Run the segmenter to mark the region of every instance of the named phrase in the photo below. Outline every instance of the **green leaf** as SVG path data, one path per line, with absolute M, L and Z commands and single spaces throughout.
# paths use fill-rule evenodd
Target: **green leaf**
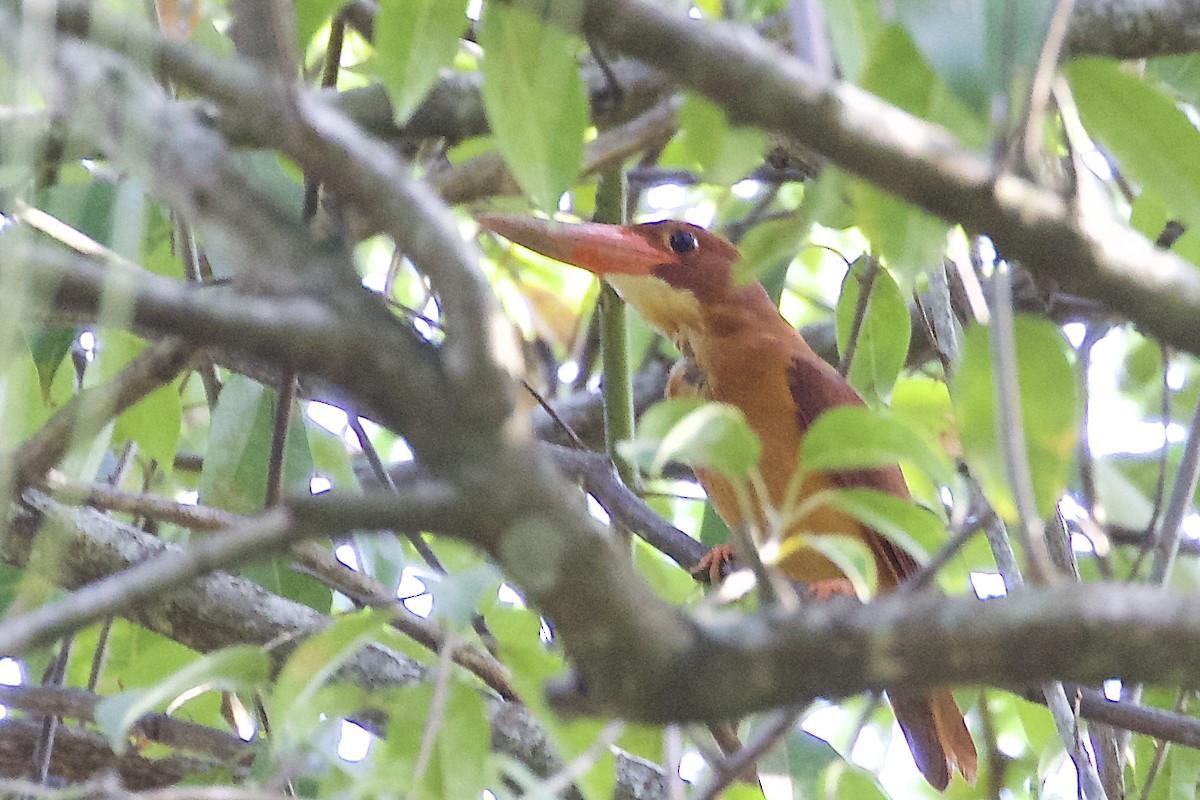
M 709 403 L 695 398 L 664 400 L 646 412 L 640 422 L 638 436 L 633 442 L 622 442 L 617 446 L 623 456 L 645 466 L 649 473 L 658 475 L 667 463 L 674 461 L 715 470 L 730 479 L 744 479 L 757 464 L 761 449 L 757 436 L 749 427 L 741 411 L 729 404 Z
M 907 0 L 896 7 L 898 18 L 944 83 L 977 117 L 986 118 L 993 96 L 998 93 L 1005 94 L 1017 103 L 1025 96 L 1035 68 L 1055 4 L 1054 0 L 1010 0 L 1002 4 L 983 0 Z
M 172 469 L 182 418 L 182 403 L 179 391 L 179 381 L 174 381 L 155 390 L 121 414 L 117 419 L 113 434 L 115 440 L 129 439 L 135 442 L 146 456 L 155 460 L 161 470 L 169 473 Z
M 260 648 L 252 646 L 233 646 L 202 656 L 151 688 L 127 691 L 101 700 L 95 710 L 96 722 L 117 754 L 123 754 L 127 748 L 126 733 L 146 713 L 166 707 L 186 694 L 201 690 L 219 690 L 234 691 L 255 688 L 267 682 L 270 667 L 269 658 Z
M 1190 228 L 1200 222 L 1200 164 L 1193 156 L 1200 146 L 1200 134 L 1175 103 L 1148 80 L 1123 71 L 1114 61 L 1083 58 L 1068 65 L 1066 71 L 1082 119 L 1089 133 L 1098 139 L 1118 161 L 1123 173 L 1165 201 L 1168 209 Z
M 751 228 L 738 244 L 741 257 L 735 265 L 735 282 L 746 282 L 756 278 L 763 282 L 774 302 L 778 305 L 785 281 L 787 268 L 799 253 L 811 226 L 811 219 L 804 213 L 766 221 Z
M 542 3 L 526 0 L 520 3 L 486 3 L 479 38 L 484 50 L 482 97 L 497 146 L 512 170 L 517 181 L 538 208 L 549 213 L 557 209 L 560 196 L 577 182 L 582 158 L 584 133 L 588 125 L 587 99 L 578 71 L 575 41 L 563 31 L 576 29 L 581 8 L 577 2 Z M 559 20 L 540 19 L 538 12 L 560 16 Z
M 79 333 L 79 328 L 41 328 L 29 336 L 29 349 L 38 375 L 44 401 L 50 402 L 50 389 L 57 371 L 63 362 Z
M 858 82 L 867 60 L 872 46 L 884 26 L 879 18 L 878 8 L 873 0 L 845 0 L 841 2 L 825 4 L 824 11 L 834 53 L 842 75 L 852 82 Z
M 759 761 L 760 773 L 786 776 L 791 782 L 791 798 L 818 798 L 824 796 L 824 777 L 829 766 L 841 762 L 841 757 L 829 743 L 795 726 L 782 740 L 782 747 L 773 747 Z M 754 740 L 760 725 L 755 725 L 746 740 Z
M 855 180 L 850 185 L 858 213 L 856 221 L 881 257 L 899 273 L 909 286 L 918 275 L 939 264 L 945 244 L 948 225 L 935 217 L 863 181 Z M 862 86 L 885 100 L 918 116 L 928 117 L 934 105 L 937 89 L 935 78 L 921 60 L 910 39 L 900 29 L 892 27 L 878 38 L 863 75 Z
M 940 485 L 953 485 L 954 469 L 948 458 L 916 429 L 884 412 L 860 406 L 842 406 L 829 409 L 819 416 L 806 432 L 801 450 L 800 465 L 806 471 L 830 471 L 866 468 L 908 462 L 921 469 Z
M 238 574 L 253 581 L 267 591 L 313 609 L 323 614 L 330 613 L 333 594 L 331 589 L 315 577 L 296 570 L 293 566 L 293 560 L 285 556 L 246 565 L 239 570 Z
M 334 11 L 340 8 L 343 3 L 339 0 L 294 0 L 293 6 L 295 15 L 298 45 L 301 53 L 306 51 L 310 42 L 323 25 L 328 22 Z
M 321 723 L 322 710 L 313 701 L 315 695 L 331 676 L 363 646 L 375 638 L 380 629 L 388 624 L 388 614 L 367 609 L 337 618 L 331 627 L 311 637 L 298 647 L 287 660 L 280 671 L 274 687 L 265 702 L 273 727 L 273 732 L 281 750 L 286 751 L 292 748 Z
M 874 596 L 877 583 L 876 562 L 868 546 L 861 538 L 821 531 L 809 531 L 787 537 L 780 542 L 778 548 L 767 546 L 762 552 L 764 563 L 771 565 L 781 565 L 806 550 L 814 551 L 827 559 L 851 582 L 857 596 L 862 599 Z
M 1043 517 L 1050 515 L 1066 486 L 1074 459 L 1081 409 L 1077 377 L 1071 362 L 1069 345 L 1059 329 L 1045 320 L 1018 314 L 1014 324 L 1019 392 L 1024 439 L 1037 511 Z M 965 458 L 997 512 L 1010 521 L 1016 519 L 1016 509 L 1008 483 L 1003 454 L 997 432 L 992 357 L 987 328 L 974 326 L 965 331 L 962 360 L 951 387 Z
M 93 240 L 107 247 L 111 247 L 113 242 L 113 214 L 116 188 L 114 184 L 97 181 L 87 177 L 85 182 L 60 183 L 39 193 L 35 205 L 42 210 L 81 232 Z
M 1200 104 L 1200 56 L 1193 54 L 1165 56 L 1149 59 L 1145 62 L 1147 74 L 1154 76 L 1166 86 L 1170 86 L 1178 98 L 1194 106 Z
M 53 412 L 42 392 L 41 378 L 28 350 L 22 348 L 8 354 L 0 354 L 0 401 L 4 410 L 0 417 L 0 447 L 10 448 L 26 438 L 47 421 Z
M 236 151 L 233 157 L 238 168 L 254 186 L 262 191 L 274 201 L 280 209 L 299 218 L 303 209 L 304 186 L 294 171 L 285 168 L 278 155 L 273 151 Z M 205 244 L 211 249 L 212 242 Z
M 723 109 L 700 95 L 688 91 L 678 114 L 679 132 L 663 154 L 662 163 L 666 165 L 675 164 L 702 174 L 706 182 L 718 185 L 729 185 L 746 177 L 761 161 L 767 143 L 765 135 L 755 129 L 730 126 Z
M 441 69 L 450 65 L 457 51 L 459 38 L 467 24 L 467 0 L 381 0 L 374 24 L 376 50 L 380 75 L 392 101 L 394 115 L 399 124 L 405 123 L 437 80 Z
M 846 379 L 867 401 L 880 401 L 888 397 L 906 361 L 911 333 L 911 319 L 899 287 L 886 269 L 877 266 L 856 342 L 856 346 Z M 870 267 L 867 257 L 861 257 L 852 264 L 843 281 L 836 312 L 838 351 L 845 354 L 866 275 Z
M 469 626 L 473 620 L 482 598 L 487 594 L 494 595 L 501 581 L 501 577 L 495 567 L 486 564 L 465 571 L 448 573 L 444 575 L 423 570 L 418 576 L 425 584 L 433 596 L 435 618 L 459 628 Z
M 452 680 L 447 684 L 444 704 L 440 711 L 433 708 L 431 687 L 427 684 L 401 689 L 388 709 L 389 718 L 386 737 L 378 743 L 379 753 L 372 760 L 372 772 L 367 786 L 379 785 L 379 790 L 368 796 L 388 795 L 414 797 L 418 800 L 440 800 L 444 798 L 475 798 L 480 796 L 491 778 L 489 767 L 490 732 L 482 699 L 476 690 L 461 682 Z M 412 785 L 417 759 L 428 730 L 432 722 L 438 723 L 429 760 L 417 786 Z
M 209 440 L 200 479 L 200 494 L 202 503 L 238 513 L 251 513 L 261 508 L 265 497 L 266 481 L 277 393 L 243 376 L 234 375 L 224 384 L 211 424 Z M 307 493 L 312 467 L 301 411 L 297 403 L 291 415 L 284 451 L 283 484 L 286 491 Z
M 910 501 L 891 494 L 868 488 L 846 488 L 833 491 L 826 504 L 849 514 L 876 531 L 906 551 L 922 564 L 928 561 L 928 554 L 944 543 L 947 537 L 947 529 L 942 520 L 930 511 Z

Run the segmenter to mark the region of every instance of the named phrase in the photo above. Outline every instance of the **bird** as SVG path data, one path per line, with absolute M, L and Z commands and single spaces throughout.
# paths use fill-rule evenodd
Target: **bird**
M 666 390 L 667 397 L 696 396 L 739 408 L 761 445 L 758 468 L 772 504 L 783 502 L 798 464 L 804 434 L 822 412 L 833 407 L 864 404 L 862 398 L 838 371 L 818 356 L 756 280 L 742 280 L 736 271 L 740 253 L 731 241 L 686 221 L 666 220 L 626 226 L 601 223 L 563 223 L 525 216 L 485 215 L 476 218 L 482 227 L 552 259 L 590 271 L 610 284 L 651 326 L 675 344 L 684 358 L 671 371 Z M 919 771 L 935 789 L 945 790 L 955 770 L 972 783 L 977 769 L 977 752 L 960 710 L 948 686 L 926 692 L 892 691 L 888 697 Z M 817 507 L 798 520 L 783 536 L 803 532 L 842 533 L 865 543 L 877 567 L 879 593 L 894 591 L 919 568 L 911 554 L 852 517 L 828 506 Z M 814 548 L 789 546 L 777 566 L 786 577 L 804 584 L 818 597 L 854 592 L 842 570 Z M 801 500 L 831 487 L 866 487 L 910 500 L 907 484 L 897 465 L 803 476 L 799 496 Z M 748 521 L 750 530 L 762 529 L 765 511 L 756 508 L 757 520 L 746 520 L 732 485 L 718 473 L 695 466 L 694 471 L 715 510 L 731 529 Z M 711 552 L 701 565 L 714 571 L 731 556 L 728 547 Z

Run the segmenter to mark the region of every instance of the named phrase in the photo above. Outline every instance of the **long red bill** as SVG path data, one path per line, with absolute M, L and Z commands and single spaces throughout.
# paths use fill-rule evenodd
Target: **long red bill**
M 518 244 L 553 259 L 588 270 L 600 276 L 608 274 L 650 275 L 654 267 L 668 261 L 668 257 L 633 229 L 623 226 L 595 223 L 569 224 L 519 216 L 485 215 L 476 218 L 480 225 Z

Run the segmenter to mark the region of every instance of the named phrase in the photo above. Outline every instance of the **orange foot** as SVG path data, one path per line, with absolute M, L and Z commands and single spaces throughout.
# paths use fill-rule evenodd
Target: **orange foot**
M 806 592 L 809 597 L 819 601 L 829 600 L 834 597 L 843 596 L 857 599 L 857 594 L 850 580 L 843 578 L 818 581 L 808 584 Z
M 731 570 L 734 562 L 734 553 L 731 545 L 726 544 L 713 547 L 698 563 L 691 571 L 692 575 L 702 580 L 707 574 L 708 581 L 714 585 L 720 583 L 724 574 Z

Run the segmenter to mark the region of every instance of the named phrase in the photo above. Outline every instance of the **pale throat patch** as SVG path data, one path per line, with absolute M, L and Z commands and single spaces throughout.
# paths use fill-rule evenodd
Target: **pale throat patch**
M 681 351 L 690 352 L 690 339 L 703 328 L 703 319 L 700 305 L 696 297 L 689 291 L 676 288 L 657 277 L 609 274 L 605 278 L 621 297 L 630 305 L 651 325 L 672 341 Z

